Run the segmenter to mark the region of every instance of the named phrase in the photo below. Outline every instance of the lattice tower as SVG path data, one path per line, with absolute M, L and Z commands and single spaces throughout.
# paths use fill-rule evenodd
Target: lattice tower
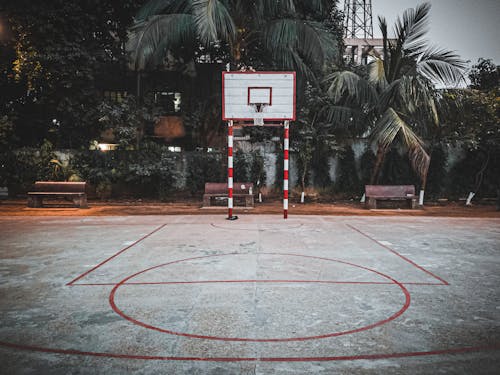
M 372 39 L 373 37 L 372 0 L 345 0 L 344 9 L 344 14 L 345 18 L 344 23 L 344 38 L 351 38 Z

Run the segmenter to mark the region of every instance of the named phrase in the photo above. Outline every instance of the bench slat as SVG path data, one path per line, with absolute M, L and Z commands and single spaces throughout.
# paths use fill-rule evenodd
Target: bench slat
M 84 193 L 86 186 L 86 182 L 63 182 L 43 181 L 35 182 L 33 189 L 36 192 L 75 192 Z
M 415 187 L 412 185 L 365 185 L 365 191 L 366 197 L 400 197 L 415 196 Z
M 207 182 L 209 183 L 205 183 L 205 194 L 228 194 L 228 183 L 213 183 Z M 253 183 L 243 182 L 233 182 L 233 194 L 237 193 L 244 194 L 249 194 L 251 188 L 253 191 Z

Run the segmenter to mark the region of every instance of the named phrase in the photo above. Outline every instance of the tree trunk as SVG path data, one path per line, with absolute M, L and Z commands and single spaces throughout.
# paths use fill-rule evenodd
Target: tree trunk
M 425 190 L 426 186 L 427 180 L 429 168 L 428 167 L 425 173 L 422 177 L 421 186 L 419 197 L 419 205 L 423 207 L 424 201 Z M 430 165 L 430 160 L 429 163 Z
M 301 188 L 302 186 L 301 201 L 299 202 L 304 203 L 305 197 L 305 180 L 307 173 L 307 168 L 304 167 L 304 170 L 301 176 Z
M 489 152 L 482 150 L 486 153 L 486 158 L 481 168 L 478 172 L 475 177 L 475 185 L 474 190 L 470 192 L 466 202 L 466 205 L 471 205 L 471 201 L 474 196 L 476 195 L 480 188 L 482 184 L 484 176 L 484 173 L 487 168 L 488 164 L 489 164 L 490 156 Z

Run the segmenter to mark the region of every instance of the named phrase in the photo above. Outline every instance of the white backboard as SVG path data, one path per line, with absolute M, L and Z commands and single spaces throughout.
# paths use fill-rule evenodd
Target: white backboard
M 223 120 L 250 121 L 257 118 L 270 122 L 275 121 L 296 120 L 296 76 L 295 72 L 222 72 L 222 114 Z M 265 104 L 261 106 L 261 112 L 256 112 L 254 104 Z

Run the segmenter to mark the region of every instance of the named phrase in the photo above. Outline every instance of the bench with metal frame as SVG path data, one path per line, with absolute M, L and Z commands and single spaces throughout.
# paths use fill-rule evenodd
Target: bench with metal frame
M 212 206 L 212 198 L 217 199 L 217 198 L 226 200 L 228 197 L 228 183 L 220 183 L 206 182 L 205 185 L 205 191 L 203 197 L 203 207 L 208 207 Z M 243 199 L 245 203 L 245 207 L 254 207 L 253 183 L 243 182 L 234 182 L 233 187 L 233 198 L 236 200 Z
M 414 210 L 417 206 L 417 197 L 415 194 L 415 187 L 412 185 L 365 185 L 365 207 L 369 209 L 377 209 L 377 201 L 399 201 L 404 200 L 408 202 L 408 207 Z
M 28 192 L 28 207 L 38 208 L 43 207 L 43 199 L 49 198 L 52 199 L 71 199 L 75 206 L 79 208 L 88 208 L 86 192 L 85 193 L 86 186 L 86 182 L 63 182 L 39 181 L 34 184 L 33 191 Z

